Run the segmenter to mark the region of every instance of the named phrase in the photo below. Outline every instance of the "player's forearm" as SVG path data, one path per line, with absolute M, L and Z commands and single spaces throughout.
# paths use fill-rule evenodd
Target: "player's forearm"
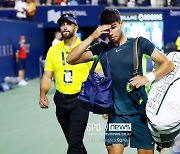
M 165 63 L 159 65 L 158 67 L 154 72 L 154 73 L 156 77 L 156 79 L 159 79 L 163 77 L 174 69 L 174 66 L 172 62 L 171 61 L 168 61 L 164 62 Z
M 67 62 L 67 63 L 71 64 L 75 64 L 78 62 L 76 61 L 84 62 L 83 58 L 81 61 L 81 59 L 83 54 L 90 45 L 94 40 L 93 36 L 91 34 L 89 37 L 82 42 L 77 46 L 74 48 L 73 49 L 69 55 L 66 60 Z M 85 61 L 87 61 L 86 59 Z
M 152 54 L 151 55 L 152 60 L 155 62 L 155 66 L 155 70 L 153 72 L 155 76 L 155 79 L 159 79 L 163 77 L 173 70 L 174 68 L 174 64 L 162 53 L 155 48 Z M 158 63 L 158 66 L 156 66 L 157 65 Z

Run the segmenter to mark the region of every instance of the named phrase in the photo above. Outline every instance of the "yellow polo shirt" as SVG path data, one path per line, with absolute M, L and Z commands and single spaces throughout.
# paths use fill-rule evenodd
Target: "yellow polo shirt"
M 82 64 L 71 65 L 66 62 L 66 58 L 74 47 L 81 43 L 81 40 L 77 37 L 75 44 L 70 48 L 68 48 L 64 45 L 64 41 L 62 41 L 59 43 L 49 48 L 46 58 L 44 71 L 53 71 L 54 73 L 55 82 L 56 88 L 58 91 L 64 94 L 74 94 L 80 92 L 82 82 L 83 82 L 86 80 L 93 62 L 81 63 Z M 100 65 L 97 67 L 100 68 Z
M 176 42 L 177 50 L 179 50 L 180 52 L 180 36 L 178 36 L 177 40 L 176 38 Z

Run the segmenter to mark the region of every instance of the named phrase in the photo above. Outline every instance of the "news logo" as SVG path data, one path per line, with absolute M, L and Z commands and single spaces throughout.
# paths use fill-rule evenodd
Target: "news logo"
M 110 130 L 108 131 L 131 131 L 131 123 L 109 123 L 108 129 Z

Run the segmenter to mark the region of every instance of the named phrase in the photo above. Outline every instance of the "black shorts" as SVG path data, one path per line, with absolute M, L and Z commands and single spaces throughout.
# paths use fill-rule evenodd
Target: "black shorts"
M 154 143 L 149 130 L 148 127 L 147 123 L 142 121 L 140 117 L 140 115 L 124 116 L 112 115 L 110 114 L 109 116 L 105 134 L 105 142 L 106 146 L 108 145 L 117 144 L 121 144 L 125 146 L 125 147 L 128 146 L 128 145 L 130 141 L 130 147 L 134 148 L 143 149 L 154 149 Z
M 18 70 L 25 70 L 26 68 L 26 59 L 20 59 L 22 58 L 18 59 L 18 64 L 17 62 Z

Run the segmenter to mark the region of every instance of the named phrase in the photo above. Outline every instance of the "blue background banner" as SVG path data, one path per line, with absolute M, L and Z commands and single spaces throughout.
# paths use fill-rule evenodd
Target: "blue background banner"
M 58 27 L 57 22 L 58 19 L 62 14 L 67 13 L 73 13 L 77 18 L 79 26 L 83 27 L 96 26 L 99 24 L 98 17 L 98 16 L 100 13 L 104 8 L 104 6 L 68 6 L 70 7 L 62 6 L 46 6 L 42 7 L 38 7 L 36 13 L 35 20 L 37 21 L 41 21 L 44 25 L 45 28 L 49 28 Z
M 98 18 L 100 13 L 104 8 L 104 6 L 97 6 L 47 6 L 37 6 L 37 10 L 35 16 L 35 21 L 42 24 L 44 28 L 58 28 L 57 21 L 57 20 L 61 15 L 61 14 L 69 12 L 74 13 L 77 17 L 79 27 L 89 27 L 98 26 L 99 24 Z M 138 7 L 140 8 L 118 8 L 121 13 L 127 13 L 132 15 L 140 13 L 150 13 L 148 14 L 160 13 L 163 15 L 164 29 L 164 44 L 175 41 L 175 39 L 177 36 L 177 32 L 180 28 L 180 8 L 148 8 L 144 8 Z M 15 10 L 0 10 L 0 18 L 16 19 L 15 18 L 15 14 L 16 14 Z
M 27 66 L 26 77 L 33 78 L 39 76 L 39 56 L 45 54 L 45 44 L 44 37 L 50 37 L 48 36 L 44 36 L 45 31 L 48 29 L 59 29 L 57 22 L 56 24 L 58 18 L 64 13 L 72 13 L 77 16 L 79 28 L 83 33 L 87 33 L 87 28 L 94 28 L 99 25 L 98 17 L 100 13 L 106 6 L 87 6 L 84 5 L 80 6 L 37 6 L 35 17 L 35 21 L 33 23 L 27 22 L 21 22 L 16 20 L 16 13 L 14 9 L 0 10 L 0 83 L 5 76 L 12 76 L 17 75 L 16 67 L 15 66 L 14 45 L 18 43 L 19 35 L 26 35 L 26 43 L 30 45 L 30 52 L 28 53 Z M 139 7 L 135 8 L 124 8 L 117 8 L 121 12 L 121 16 L 124 21 L 124 23 L 133 21 L 134 22 L 138 22 L 148 24 L 147 22 L 155 21 L 159 21 L 163 23 L 161 29 L 163 29 L 163 41 L 164 45 L 170 42 L 175 42 L 177 37 L 177 31 L 180 30 L 180 8 L 175 8 L 171 7 L 165 8 L 143 8 Z

